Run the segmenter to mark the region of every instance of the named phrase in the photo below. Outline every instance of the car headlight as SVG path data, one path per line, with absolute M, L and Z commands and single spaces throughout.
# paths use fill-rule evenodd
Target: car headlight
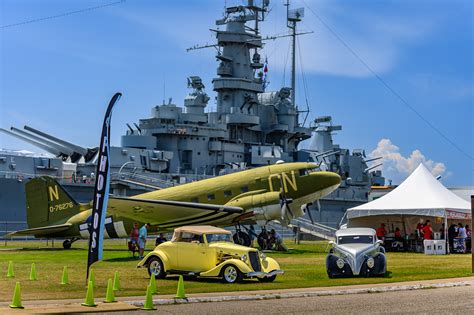
M 375 264 L 375 261 L 373 257 L 369 257 L 367 260 L 367 264 L 368 268 L 373 268 Z
M 260 258 L 263 260 L 267 259 L 266 258 L 266 257 L 265 253 L 264 253 L 260 251 L 259 254 L 260 254 Z
M 245 255 L 243 255 L 240 257 L 242 261 L 245 261 L 243 262 L 247 261 L 247 255 L 243 254 Z
M 343 269 L 345 264 L 344 260 L 340 258 L 339 258 L 336 262 L 337 267 L 341 269 Z

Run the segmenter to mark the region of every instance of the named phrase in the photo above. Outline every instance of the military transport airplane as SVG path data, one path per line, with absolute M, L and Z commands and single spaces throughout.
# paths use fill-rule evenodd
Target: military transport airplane
M 277 220 L 285 226 L 294 218 L 304 215 L 307 204 L 314 202 L 335 190 L 340 184 L 340 176 L 332 172 L 319 171 L 314 163 L 281 163 L 261 167 L 141 194 L 131 197 L 122 197 L 110 196 L 105 223 L 105 237 L 113 238 L 128 237 L 134 223 L 151 223 L 153 232 L 165 232 L 184 225 L 213 225 L 222 227 L 255 224 L 264 225 L 271 220 Z M 91 203 L 81 204 L 77 202 L 51 177 L 40 177 L 30 180 L 26 185 L 27 221 L 29 229 L 13 232 L 10 236 L 23 235 L 33 235 L 37 237 L 58 238 L 68 238 L 62 245 L 68 249 L 75 240 L 89 237 L 89 225 L 91 221 Z

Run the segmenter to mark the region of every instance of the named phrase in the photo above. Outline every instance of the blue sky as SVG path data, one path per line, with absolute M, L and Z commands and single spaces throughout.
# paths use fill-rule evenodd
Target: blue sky
M 293 8 L 307 6 L 301 29 L 315 32 L 300 37 L 299 83 L 303 68 L 308 88 L 306 93 L 311 109 L 310 120 L 321 115 L 332 115 L 335 123 L 343 125 L 343 130 L 335 134 L 335 142 L 350 149 L 364 148 L 368 154 L 385 157 L 383 169 L 386 176 L 398 184 L 422 161 L 449 186 L 474 185 L 474 162 L 447 142 L 396 98 L 346 49 L 309 9 L 317 14 L 379 75 L 414 108 L 470 156 L 474 157 L 474 92 L 473 1 L 426 1 L 292 1 Z M 209 29 L 216 27 L 214 21 L 222 15 L 224 1 L 161 1 L 129 0 L 117 5 L 29 24 L 0 29 L 0 127 L 21 127 L 26 124 L 84 146 L 96 146 L 99 140 L 102 117 L 108 101 L 115 91 L 121 91 L 124 95 L 115 109 L 112 124 L 113 144 L 118 145 L 127 123 L 150 116 L 151 107 L 170 97 L 180 106 L 187 92 L 186 77 L 199 74 L 206 84 L 208 93 L 213 95 L 211 82 L 217 66 L 213 49 L 186 52 L 185 48 L 198 44 L 213 43 L 214 39 Z M 103 0 L 60 1 L 0 0 L 0 25 L 6 25 L 82 9 L 112 2 Z M 268 42 L 262 54 L 269 60 L 270 89 L 278 89 L 284 84 L 289 86 L 289 72 L 287 59 L 288 39 Z M 271 11 L 263 27 L 264 33 L 269 35 L 286 33 L 283 0 L 271 1 Z M 0 133 L 0 148 L 39 150 Z M 297 102 L 304 106 L 306 97 L 303 85 L 297 87 Z M 242 4 L 237 0 L 226 0 L 227 4 Z M 216 106 L 210 101 L 210 110 Z

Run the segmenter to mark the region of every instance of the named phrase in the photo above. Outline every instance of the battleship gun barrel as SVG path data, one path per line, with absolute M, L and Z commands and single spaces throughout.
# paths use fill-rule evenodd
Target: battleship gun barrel
M 44 138 L 48 139 L 57 143 L 81 155 L 81 156 L 85 156 L 88 152 L 88 149 L 79 146 L 66 141 L 55 137 L 40 131 L 29 126 L 25 125 L 24 128 L 26 130 L 36 134 Z
M 364 170 L 364 172 L 367 172 L 382 165 L 383 165 L 383 163 L 379 163 L 379 164 L 369 167 Z
M 5 129 L 1 128 L 0 127 L 0 131 L 6 134 L 17 138 L 21 140 L 31 144 L 44 150 L 56 156 L 60 156 L 61 152 L 56 149 L 49 146 L 41 142 L 38 142 L 34 140 L 21 135 Z
M 53 148 L 59 152 L 65 155 L 70 156 L 75 153 L 71 149 L 63 146 L 54 142 L 44 139 L 35 135 L 24 131 L 14 127 L 11 127 L 11 131 L 20 135 L 31 139 L 37 142 L 37 143 L 41 143 L 48 146 Z
M 370 162 L 381 159 L 384 157 L 377 157 L 375 158 L 364 160 L 365 163 Z

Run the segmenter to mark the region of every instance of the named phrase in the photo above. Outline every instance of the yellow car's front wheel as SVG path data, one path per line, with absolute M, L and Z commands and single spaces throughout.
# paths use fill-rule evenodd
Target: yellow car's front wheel
M 153 256 L 148 259 L 147 264 L 147 269 L 150 276 L 154 275 L 156 279 L 163 278 L 164 278 L 166 274 L 164 268 L 163 264 L 160 258 L 156 256 Z
M 239 282 L 243 279 L 243 275 L 242 272 L 235 266 L 230 264 L 226 266 L 225 266 L 223 270 L 222 271 L 222 277 L 224 282 L 227 283 L 234 283 Z

